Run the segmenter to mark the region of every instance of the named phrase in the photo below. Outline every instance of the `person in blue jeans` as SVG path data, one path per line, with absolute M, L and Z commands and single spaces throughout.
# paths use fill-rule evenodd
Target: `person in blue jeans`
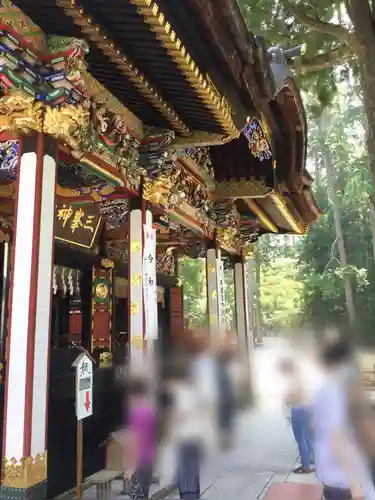
M 294 362 L 290 359 L 283 359 L 280 365 L 280 371 L 287 381 L 287 388 L 284 400 L 290 409 L 290 420 L 295 440 L 297 444 L 301 461 L 301 465 L 294 470 L 294 473 L 301 474 L 307 474 L 311 472 L 311 467 L 313 463 L 313 451 L 311 441 L 310 410 L 299 371 Z

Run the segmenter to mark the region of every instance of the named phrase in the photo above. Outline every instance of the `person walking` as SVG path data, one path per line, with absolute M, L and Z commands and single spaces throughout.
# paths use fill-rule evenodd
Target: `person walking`
M 295 440 L 297 444 L 301 461 L 301 465 L 293 471 L 297 474 L 307 474 L 311 472 L 311 468 L 313 461 L 313 449 L 311 441 L 311 411 L 307 396 L 306 389 L 302 380 L 301 374 L 295 363 L 290 359 L 283 359 L 280 364 L 280 371 L 285 378 L 287 383 L 287 389 L 284 398 L 284 402 L 290 410 L 290 420 Z
M 131 380 L 129 386 L 130 406 L 129 425 L 127 435 L 127 443 L 124 460 L 126 464 L 124 478 L 130 482 L 130 500 L 148 500 L 150 488 L 153 480 L 153 468 L 156 452 L 156 427 L 157 429 L 156 415 L 148 383 L 144 380 L 139 378 Z
M 321 353 L 321 362 L 324 374 L 321 387 L 317 392 L 313 405 L 314 448 L 317 476 L 323 487 L 325 500 L 375 500 L 375 491 L 371 476 L 369 461 L 359 443 L 350 414 L 350 399 L 349 382 L 352 378 L 354 362 L 349 344 L 342 340 L 338 339 L 324 346 Z
M 197 395 L 186 365 L 180 362 L 178 365 L 171 366 L 167 376 L 167 384 L 171 395 L 173 399 L 173 405 L 169 419 L 170 433 L 170 439 L 174 444 L 176 452 L 177 462 L 176 478 L 180 497 L 181 500 L 198 500 L 200 497 L 200 466 L 202 454 L 200 435 L 200 427 Z

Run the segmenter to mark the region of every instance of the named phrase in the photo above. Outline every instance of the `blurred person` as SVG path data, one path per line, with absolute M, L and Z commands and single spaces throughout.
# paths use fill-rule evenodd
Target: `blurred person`
M 144 378 L 131 378 L 129 385 L 129 411 L 129 423 L 127 433 L 127 444 L 124 451 L 125 453 L 124 461 L 126 465 L 124 476 L 126 480 L 130 481 L 130 496 L 131 500 L 141 500 L 149 498 L 150 487 L 153 481 L 153 468 L 156 452 L 156 443 L 157 423 L 156 414 L 148 383 Z
M 190 376 L 188 363 L 179 363 L 170 368 L 167 378 L 167 384 L 173 399 L 173 406 L 171 412 L 169 421 L 170 429 L 170 437 L 176 447 L 177 463 L 177 484 L 181 500 L 198 500 L 200 497 L 200 467 L 204 450 L 205 427 L 202 418 L 202 401 L 200 398 L 200 394 L 194 381 Z
M 218 396 L 217 407 L 217 418 L 221 441 L 221 446 L 224 448 L 228 448 L 231 446 L 233 437 L 233 423 L 235 412 L 236 403 L 235 398 L 235 392 L 232 374 L 231 371 L 234 360 L 233 350 L 228 342 L 229 338 L 227 338 L 225 343 L 220 348 L 217 355 L 217 392 Z
M 301 465 L 293 471 L 297 474 L 307 474 L 311 472 L 311 466 L 313 462 L 313 449 L 311 441 L 311 412 L 310 401 L 308 401 L 307 391 L 300 371 L 292 359 L 283 359 L 280 363 L 280 371 L 287 381 L 287 388 L 284 397 L 284 402 L 290 411 L 288 418 L 291 424 L 295 440 L 297 444 L 301 461 Z
M 217 361 L 216 354 L 213 347 L 209 341 L 209 334 L 206 332 L 200 332 L 200 336 L 195 339 L 196 340 L 190 363 L 190 375 L 195 386 L 199 394 L 202 416 L 204 420 L 201 425 L 204 425 L 207 438 L 210 442 L 210 447 L 216 447 L 218 440 L 217 434 L 218 428 L 218 415 L 219 391 Z
M 322 348 L 321 359 L 324 375 L 321 386 L 316 395 L 313 407 L 314 447 L 317 475 L 324 488 L 324 497 L 328 500 L 343 500 L 352 499 L 375 500 L 375 490 L 372 482 L 369 462 L 357 438 L 350 414 L 351 399 L 353 395 L 350 388 L 356 372 L 352 354 L 349 344 L 342 340 L 336 338 L 331 340 Z

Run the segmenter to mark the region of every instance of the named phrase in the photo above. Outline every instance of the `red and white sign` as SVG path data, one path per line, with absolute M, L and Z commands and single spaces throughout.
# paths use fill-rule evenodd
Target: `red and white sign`
M 81 353 L 73 364 L 76 370 L 76 412 L 77 420 L 81 420 L 92 415 L 93 411 L 93 362 L 87 353 Z

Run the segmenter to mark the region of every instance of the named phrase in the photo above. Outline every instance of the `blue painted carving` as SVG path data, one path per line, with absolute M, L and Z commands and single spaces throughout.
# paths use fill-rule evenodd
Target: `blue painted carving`
M 0 142 L 0 181 L 13 181 L 16 179 L 18 162 L 19 142 L 16 140 L 7 140 L 9 141 Z

